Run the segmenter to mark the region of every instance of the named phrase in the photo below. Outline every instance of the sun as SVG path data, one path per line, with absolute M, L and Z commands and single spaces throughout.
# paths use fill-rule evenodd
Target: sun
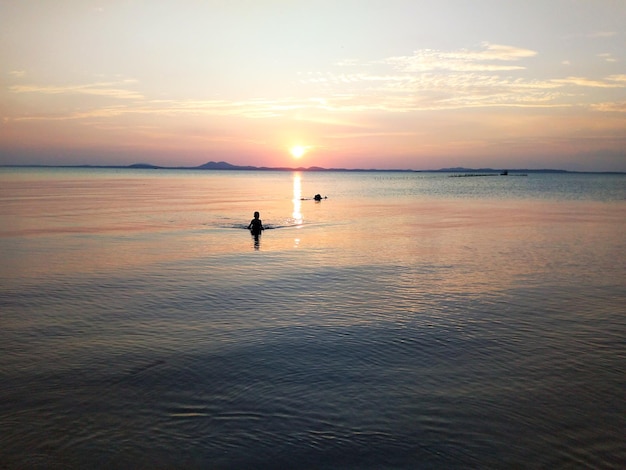
M 289 151 L 293 158 L 298 159 L 300 158 L 307 152 L 308 148 L 304 146 L 300 145 L 297 145 L 290 148 Z

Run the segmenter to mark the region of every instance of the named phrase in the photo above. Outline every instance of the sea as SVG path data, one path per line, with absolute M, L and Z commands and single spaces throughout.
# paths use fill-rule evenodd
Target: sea
M 317 469 L 568 468 L 623 469 L 626 463 L 626 174 L 536 173 L 465 177 L 437 172 L 244 171 L 84 168 L 1 168 L 0 173 L 0 469 Z M 257 210 L 265 230 L 256 238 L 246 228 Z

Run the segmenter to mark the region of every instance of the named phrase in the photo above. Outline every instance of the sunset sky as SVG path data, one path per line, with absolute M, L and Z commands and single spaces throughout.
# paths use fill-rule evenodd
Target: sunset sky
M 0 164 L 130 164 L 142 162 L 171 166 L 193 166 L 222 159 L 236 165 L 364 168 L 435 169 L 444 167 L 559 168 L 571 170 L 626 171 L 626 0 L 320 0 L 316 1 L 250 0 L 209 1 L 118 0 L 0 0 Z

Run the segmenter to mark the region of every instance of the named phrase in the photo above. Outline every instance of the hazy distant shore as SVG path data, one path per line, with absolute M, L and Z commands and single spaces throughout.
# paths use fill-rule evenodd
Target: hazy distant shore
M 77 168 L 130 169 L 203 170 L 258 171 L 287 171 L 330 172 L 334 171 L 349 172 L 422 172 L 427 173 L 431 172 L 454 173 L 496 173 L 504 171 L 530 173 L 589 173 L 612 174 L 626 174 L 626 172 L 614 171 L 575 171 L 559 169 L 535 169 L 487 168 L 471 168 L 459 167 L 423 170 L 401 169 L 361 169 L 310 167 L 271 167 L 243 166 L 235 165 L 225 162 L 215 162 L 211 161 L 199 166 L 162 166 L 145 163 L 139 163 L 128 165 L 53 165 L 35 164 L 13 165 L 0 165 L 0 168 Z

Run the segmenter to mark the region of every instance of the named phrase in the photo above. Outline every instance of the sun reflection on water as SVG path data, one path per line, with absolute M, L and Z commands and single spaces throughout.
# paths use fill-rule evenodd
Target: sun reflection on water
M 293 210 L 292 215 L 293 223 L 298 226 L 303 223 L 303 216 L 301 212 L 301 174 L 298 172 L 294 172 L 293 179 Z

